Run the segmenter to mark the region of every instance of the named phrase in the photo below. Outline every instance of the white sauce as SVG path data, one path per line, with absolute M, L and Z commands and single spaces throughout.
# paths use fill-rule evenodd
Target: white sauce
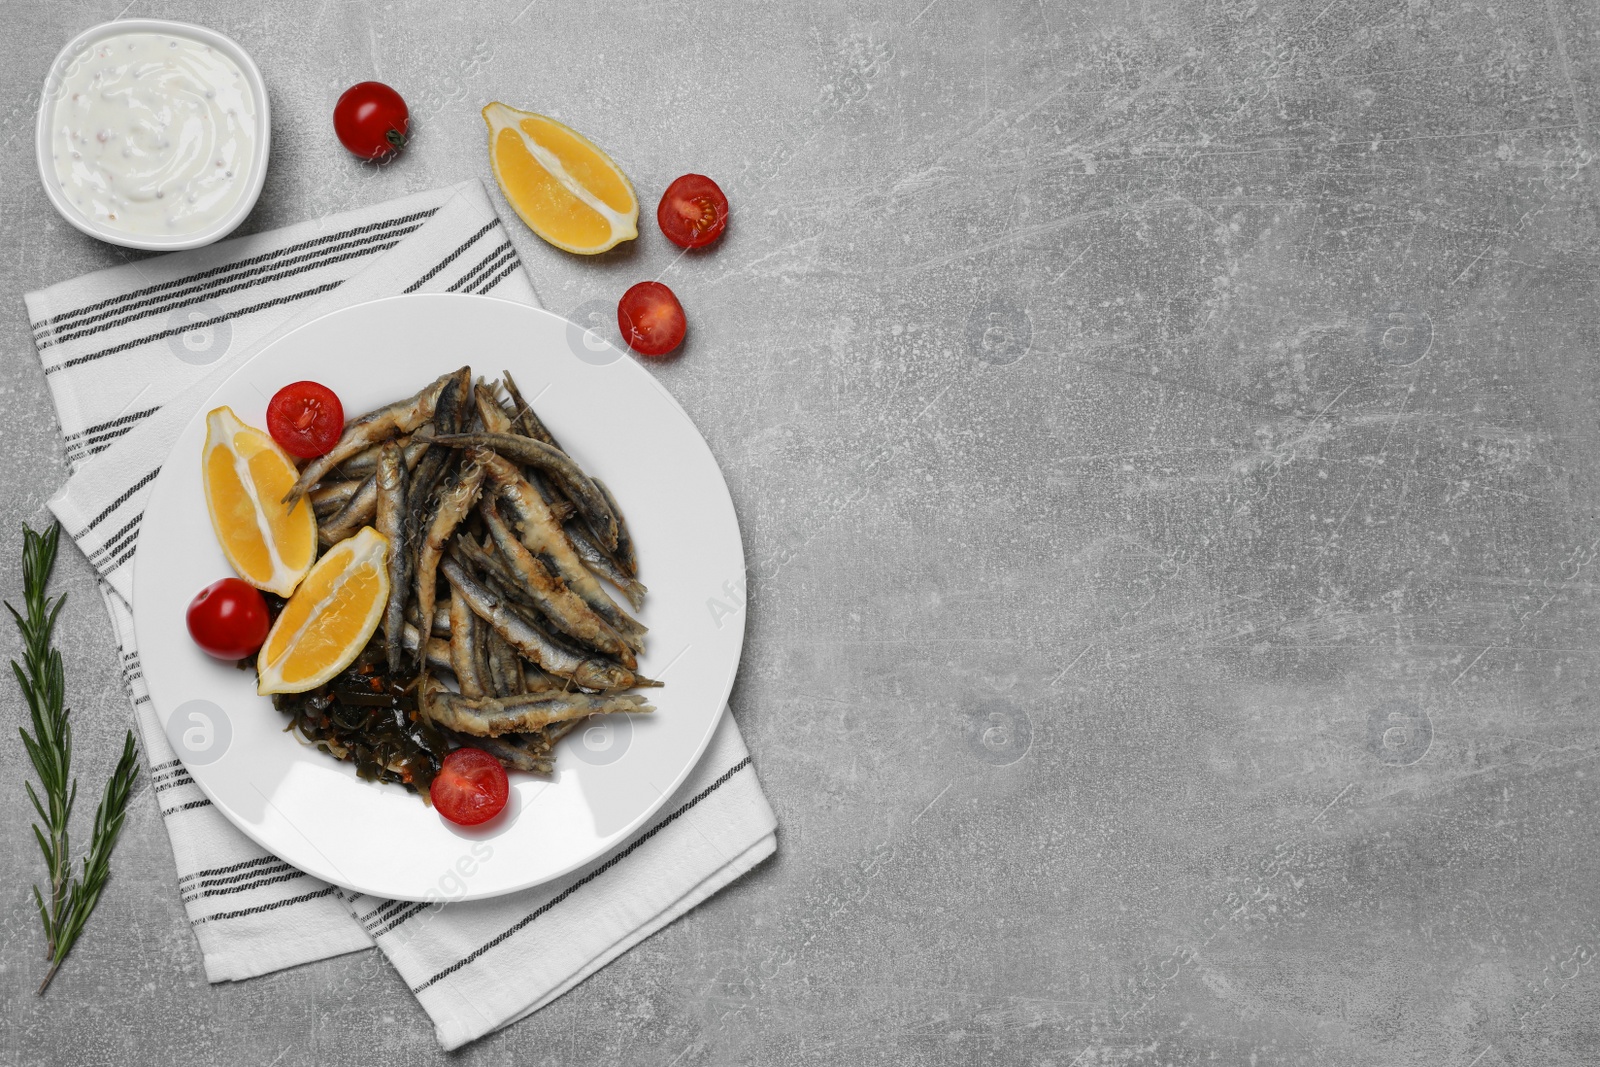
M 68 199 L 88 217 L 122 231 L 142 235 L 183 235 L 205 231 L 229 213 L 251 187 L 259 137 L 257 104 L 245 75 L 230 57 L 199 41 L 169 34 L 129 33 L 99 40 L 67 64 L 56 93 L 51 118 L 51 143 L 55 174 Z

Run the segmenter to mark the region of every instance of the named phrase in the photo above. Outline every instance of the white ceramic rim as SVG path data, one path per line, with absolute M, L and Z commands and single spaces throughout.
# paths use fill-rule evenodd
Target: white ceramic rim
M 36 156 L 41 183 L 53 206 L 68 223 L 87 235 L 115 245 L 153 251 L 176 251 L 204 246 L 225 237 L 240 225 L 253 209 L 264 186 L 270 151 L 271 117 L 265 82 L 253 59 L 237 42 L 217 31 L 194 24 L 160 19 L 123 19 L 100 24 L 83 31 L 66 44 L 51 63 L 44 82 L 36 125 Z M 258 104 L 259 135 L 255 144 L 254 171 L 250 187 L 229 214 L 205 230 L 186 235 L 160 236 L 137 235 L 117 230 L 86 216 L 67 199 L 59 184 L 50 161 L 51 115 L 55 101 L 54 90 L 61 67 L 89 45 L 116 34 L 141 32 L 166 34 L 190 38 L 218 49 L 237 64 L 246 77 Z

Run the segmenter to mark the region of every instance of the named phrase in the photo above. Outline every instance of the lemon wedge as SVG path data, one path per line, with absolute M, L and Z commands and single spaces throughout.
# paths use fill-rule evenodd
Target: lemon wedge
M 333 546 L 314 566 L 279 615 L 257 656 L 259 694 L 304 692 L 325 683 L 351 664 L 370 640 L 380 622 L 390 589 L 386 564 L 389 541 L 370 526 Z
M 490 163 L 503 194 L 525 223 L 539 236 L 560 249 L 579 254 L 598 254 L 637 236 L 638 201 L 627 178 L 605 152 L 576 131 L 551 118 L 494 101 L 481 111 L 488 127 Z
M 315 561 L 317 540 L 315 519 L 309 503 L 301 502 L 290 508 L 281 501 L 297 477 L 296 467 L 286 452 L 266 433 L 243 423 L 226 405 L 207 413 L 207 433 L 202 456 L 203 479 L 209 518 L 226 557 L 240 577 L 253 586 L 285 597 L 291 594 Z

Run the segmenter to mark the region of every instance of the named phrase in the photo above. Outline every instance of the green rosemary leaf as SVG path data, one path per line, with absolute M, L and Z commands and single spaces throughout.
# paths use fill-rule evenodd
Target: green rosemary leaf
M 41 823 L 32 824 L 35 838 L 45 862 L 49 884 L 48 895 L 35 885 L 32 892 L 46 938 L 46 957 L 51 964 L 37 991 L 42 994 L 71 950 L 95 907 L 110 875 L 110 858 L 120 834 L 138 768 L 138 756 L 131 732 L 127 733 L 121 757 L 102 795 L 80 877 L 73 878 L 69 825 L 77 794 L 77 780 L 71 776 L 72 738 L 70 711 L 65 705 L 64 664 L 52 636 L 66 597 L 48 597 L 47 588 L 58 550 L 60 527 L 56 523 L 42 535 L 23 524 L 24 610 L 5 603 L 22 637 L 23 661 L 10 663 L 28 706 L 31 730 L 18 728 L 41 788 L 36 792 L 31 782 L 23 783 Z

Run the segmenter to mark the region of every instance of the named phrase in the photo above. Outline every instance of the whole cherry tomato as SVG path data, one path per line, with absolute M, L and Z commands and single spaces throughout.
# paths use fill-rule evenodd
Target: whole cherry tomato
M 618 326 L 624 342 L 640 354 L 653 357 L 665 355 L 675 349 L 683 340 L 686 330 L 686 320 L 682 306 L 670 288 L 660 282 L 646 281 L 634 285 L 623 295 L 618 306 Z
M 355 155 L 366 160 L 381 159 L 396 153 L 406 145 L 409 125 L 409 112 L 403 98 L 391 87 L 376 81 L 360 82 L 345 91 L 336 103 L 333 116 L 335 131 L 342 144 Z
M 328 453 L 338 441 L 343 431 L 344 415 L 341 402 L 331 389 L 314 381 L 298 381 L 280 388 L 270 400 L 266 412 L 267 428 L 274 440 L 293 456 L 303 459 L 314 458 Z
M 726 227 L 729 211 L 729 201 L 715 181 L 703 175 L 690 173 L 680 176 L 668 186 L 658 206 L 657 215 L 658 223 L 665 236 L 676 245 L 685 248 L 702 247 L 716 241 Z
M 192 601 L 186 612 L 186 623 L 192 638 L 204 652 L 219 659 L 237 661 L 254 654 L 266 639 L 271 624 L 265 600 L 260 591 L 238 578 L 224 578 L 203 589 Z
M 445 758 L 430 787 L 430 800 L 446 820 L 462 825 L 479 825 L 499 814 L 506 805 L 509 794 L 509 783 L 505 771 L 497 759 L 480 749 L 464 746 L 451 752 Z

